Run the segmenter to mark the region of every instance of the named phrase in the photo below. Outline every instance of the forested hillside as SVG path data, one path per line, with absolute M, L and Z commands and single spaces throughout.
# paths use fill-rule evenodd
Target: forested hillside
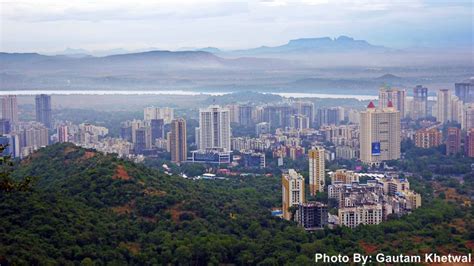
M 362 226 L 354 230 L 344 228 L 308 233 L 292 223 L 270 216 L 270 209 L 281 204 L 280 177 L 237 178 L 226 180 L 207 180 L 193 181 L 163 174 L 157 170 L 67 144 L 57 144 L 42 149 L 17 165 L 13 173 L 14 177 L 34 176 L 36 179 L 30 192 L 0 192 L 0 264 L 79 264 L 87 265 L 154 264 L 167 264 L 200 265 L 224 263 L 273 265 L 294 264 L 303 265 L 312 263 L 315 251 L 331 254 L 361 252 L 367 254 L 383 251 L 387 254 L 436 252 L 441 253 L 467 253 L 474 248 L 474 209 L 455 202 L 438 199 L 427 189 L 424 206 L 410 215 L 374 226 Z M 422 188 L 430 187 L 422 179 L 413 183 Z

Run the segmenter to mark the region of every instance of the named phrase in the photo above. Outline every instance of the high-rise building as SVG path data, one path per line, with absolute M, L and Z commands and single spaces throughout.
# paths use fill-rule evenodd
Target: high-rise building
M 413 96 L 411 112 L 410 117 L 415 120 L 417 119 L 424 118 L 427 116 L 428 108 L 428 90 L 427 88 L 422 86 L 423 85 L 417 85 L 413 90 Z
M 152 143 L 155 143 L 156 139 L 160 138 L 164 138 L 164 120 L 162 119 L 151 119 L 150 121 L 151 133 Z
M 452 121 L 452 111 L 451 102 L 452 104 L 451 97 L 451 91 L 447 89 L 439 89 L 437 93 L 437 98 L 436 109 L 437 111 L 435 116 L 436 116 L 437 121 L 443 123 L 443 124 L 449 122 L 447 121 Z
M 304 180 L 303 176 L 295 171 L 294 169 L 289 169 L 288 172 L 282 175 L 282 204 L 283 218 L 290 221 L 292 215 L 289 207 L 295 207 L 301 204 L 305 201 Z
M 186 122 L 183 118 L 179 118 L 172 121 L 171 123 L 170 146 L 171 158 L 172 162 L 176 163 L 180 163 L 186 161 L 187 157 L 187 143 L 186 126 Z
M 0 135 L 9 134 L 11 131 L 11 125 L 10 120 L 6 119 L 0 119 Z
M 18 122 L 18 114 L 17 99 L 15 95 L 6 95 L 8 96 L 3 96 L 1 99 L 2 113 L 2 117 L 0 118 L 7 119 L 8 119 L 12 125 L 16 125 Z
M 243 105 L 239 106 L 239 115 L 238 120 L 240 125 L 248 126 L 252 124 L 252 113 L 253 107 L 249 105 Z
M 261 134 L 269 134 L 270 132 L 270 124 L 267 122 L 261 122 L 256 125 L 256 134 L 258 138 Z
M 200 144 L 199 149 L 203 150 L 210 149 L 222 149 L 225 151 L 231 151 L 231 132 L 229 116 L 229 109 L 220 107 L 215 105 L 207 108 L 200 109 L 199 120 L 199 133 L 200 137 L 199 144 Z
M 240 105 L 238 104 L 229 104 L 225 106 L 229 111 L 229 119 L 231 123 L 239 123 L 240 115 Z
M 457 83 L 455 83 L 455 94 L 462 102 L 467 103 L 473 103 L 474 101 L 474 78 L 470 78 L 468 81 Z
M 460 123 L 462 122 L 462 118 L 464 105 L 462 101 L 456 96 L 452 96 L 451 99 L 451 117 L 450 121 Z
M 144 119 L 145 121 L 149 121 L 155 119 L 163 119 L 164 123 L 167 124 L 171 123 L 171 122 L 174 118 L 174 110 L 173 108 L 165 107 L 146 107 L 144 110 Z
M 309 127 L 314 127 L 315 114 L 314 113 L 314 104 L 310 102 L 309 102 L 297 101 L 299 102 L 295 102 L 293 106 L 297 110 L 297 114 L 306 116 L 309 120 Z
M 69 142 L 69 133 L 68 126 L 66 125 L 61 125 L 57 127 L 58 142 L 62 143 L 67 142 Z
M 442 142 L 442 133 L 436 128 L 433 128 L 429 129 L 422 129 L 418 130 L 415 134 L 415 145 L 416 147 L 425 148 L 431 148 L 440 146 Z
M 461 129 L 454 127 L 450 127 L 447 129 L 446 148 L 446 154 L 449 155 L 453 155 L 459 153 L 461 150 Z
M 374 104 L 371 101 L 366 110 L 361 112 L 360 135 L 360 158 L 362 162 L 369 164 L 378 164 L 387 160 L 394 160 L 400 158 L 401 140 L 401 131 L 400 112 L 394 108 L 390 101 L 386 109 L 376 109 Z
M 51 103 L 51 96 L 43 94 L 42 94 L 35 96 L 35 99 L 36 121 L 42 123 L 45 127 L 49 128 L 52 128 L 52 124 Z
M 379 109 L 387 108 L 386 107 L 388 106 L 388 102 L 392 102 L 393 105 L 396 110 L 400 111 L 400 117 L 402 118 L 404 117 L 406 112 L 405 108 L 406 100 L 406 92 L 404 89 L 386 88 L 380 88 L 379 93 L 379 101 L 378 99 Z
M 340 107 L 334 107 L 330 108 L 326 108 L 318 109 L 317 112 L 316 122 L 319 127 L 327 125 L 339 125 L 340 122 L 344 120 L 344 108 Z
M 298 205 L 298 214 L 297 216 L 298 224 L 308 231 L 320 229 L 324 228 L 328 223 L 328 208 L 325 204 L 318 202 L 307 202 Z
M 474 128 L 472 128 L 467 131 L 465 142 L 465 152 L 466 156 L 471 157 L 471 158 L 474 157 Z
M 19 131 L 21 156 L 26 156 L 33 151 L 46 146 L 49 144 L 49 135 L 48 130 L 43 124 L 36 122 L 30 122 L 26 123 L 19 123 Z
M 291 116 L 296 113 L 296 110 L 291 106 L 283 105 L 281 106 L 265 106 L 262 114 L 263 122 L 268 122 L 274 128 L 280 128 L 289 127 L 290 125 Z
M 300 130 L 310 128 L 310 119 L 306 116 L 301 114 L 291 115 L 290 126 L 292 128 Z
M 308 150 L 309 164 L 309 177 L 310 195 L 316 195 L 317 192 L 323 192 L 325 184 L 325 152 L 324 148 L 320 147 L 316 147 Z
M 474 127 L 474 103 L 467 103 L 469 104 L 464 104 L 463 108 L 461 126 L 462 129 L 467 131 Z
M 8 138 L 8 142 L 7 153 L 11 156 L 15 158 L 20 157 L 21 155 L 20 136 L 18 133 L 13 133 L 9 134 L 5 134 L 4 137 Z
M 146 150 L 151 149 L 152 142 L 151 137 L 151 128 L 147 126 L 143 126 L 145 127 L 141 127 L 134 130 L 134 139 L 133 137 L 134 150 L 136 154 L 142 154 Z

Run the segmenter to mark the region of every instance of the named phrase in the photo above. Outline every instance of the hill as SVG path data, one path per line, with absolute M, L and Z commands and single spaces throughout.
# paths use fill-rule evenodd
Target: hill
M 300 53 L 300 54 L 323 53 L 338 53 L 361 52 L 385 52 L 390 51 L 390 49 L 382 46 L 373 45 L 364 40 L 356 40 L 353 38 L 345 36 L 340 36 L 336 38 L 325 37 L 315 38 L 303 38 L 291 40 L 286 44 L 273 47 L 263 46 L 251 49 L 232 51 L 231 53 L 238 55 L 250 55 L 273 54 L 295 54 Z
M 381 251 L 392 254 L 437 251 L 441 253 L 466 253 L 472 246 L 472 224 L 467 211 L 457 205 L 425 196 L 424 206 L 410 215 L 389 221 L 377 226 L 365 226 L 352 230 L 345 228 L 307 233 L 292 223 L 271 217 L 269 210 L 280 202 L 280 181 L 278 177 L 237 178 L 226 180 L 209 180 L 193 181 L 163 174 L 157 170 L 68 144 L 57 144 L 42 149 L 21 162 L 12 173 L 16 178 L 34 174 L 38 179 L 32 192 L 0 193 L 0 264 L 82 264 L 87 265 L 92 263 L 117 265 L 128 264 L 138 265 L 153 264 L 185 264 L 202 265 L 222 263 L 276 265 L 290 264 L 297 265 L 312 265 L 315 252 L 350 254 L 354 252 L 376 253 Z M 417 181 L 414 186 L 423 186 Z

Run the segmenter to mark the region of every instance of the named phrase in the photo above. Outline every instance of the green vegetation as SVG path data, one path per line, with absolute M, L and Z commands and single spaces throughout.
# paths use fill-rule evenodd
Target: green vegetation
M 280 205 L 281 197 L 280 177 L 257 177 L 192 181 L 177 177 L 164 175 L 158 170 L 66 144 L 57 144 L 40 150 L 16 166 L 12 174 L 14 178 L 33 176 L 39 178 L 32 191 L 17 191 L 0 195 L 0 264 L 47 264 L 82 265 L 161 264 L 202 265 L 223 263 L 271 265 L 312 265 L 315 252 L 338 253 L 350 254 L 354 252 L 395 254 L 404 253 L 414 254 L 436 251 L 440 253 L 471 253 L 474 245 L 474 208 L 465 206 L 454 201 L 447 201 L 431 197 L 422 207 L 410 215 L 394 219 L 377 226 L 363 226 L 353 230 L 347 228 L 327 229 L 312 233 L 307 233 L 293 223 L 270 216 L 270 209 Z M 417 188 L 429 187 L 427 181 L 416 177 Z

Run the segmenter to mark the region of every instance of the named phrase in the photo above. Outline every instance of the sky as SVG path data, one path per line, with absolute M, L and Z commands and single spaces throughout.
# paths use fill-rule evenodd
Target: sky
M 162 0 L 156 1 L 134 0 L 98 0 L 94 1 L 82 0 L 0 0 L 0 50 L 4 52 L 38 52 L 51 53 L 63 51 L 67 48 L 94 50 L 105 50 L 119 48 L 130 50 L 153 48 L 173 50 L 202 47 L 217 47 L 225 50 L 251 48 L 264 45 L 274 46 L 286 43 L 291 39 L 328 36 L 333 38 L 344 35 L 393 48 L 430 47 L 469 47 L 474 45 L 473 35 L 474 13 L 472 0 L 324 0 L 266 0 L 244 1 L 208 0 Z

